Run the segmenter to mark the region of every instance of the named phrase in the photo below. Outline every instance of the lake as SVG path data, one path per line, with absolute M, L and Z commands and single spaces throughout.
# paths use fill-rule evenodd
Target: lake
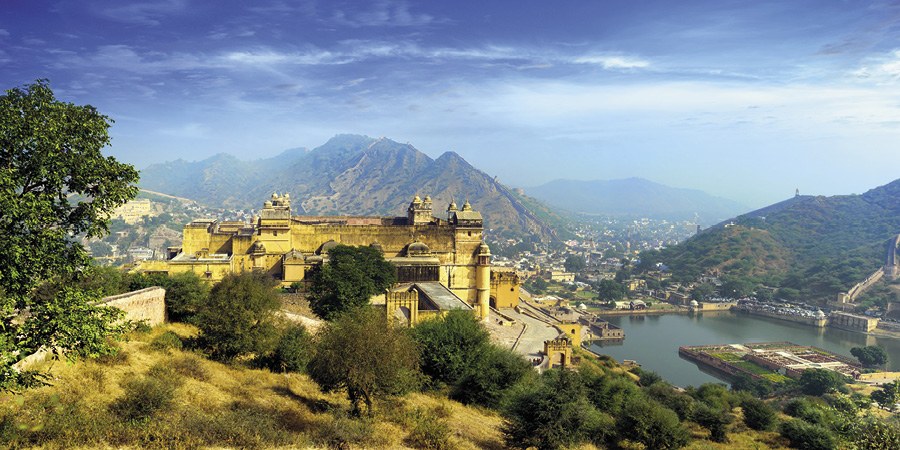
M 886 368 L 890 371 L 900 371 L 900 339 L 872 336 L 828 327 L 818 328 L 785 321 L 723 311 L 717 311 L 691 315 L 683 314 L 632 316 L 611 316 L 603 318 L 625 330 L 625 341 L 613 342 L 594 341 L 592 350 L 609 355 L 621 363 L 625 359 L 635 360 L 646 370 L 657 372 L 670 383 L 683 387 L 690 385 L 697 386 L 707 382 L 722 382 L 722 380 L 702 371 L 696 364 L 680 358 L 677 351 L 680 346 L 788 341 L 800 345 L 811 345 L 851 357 L 850 349 L 857 346 L 877 345 L 885 349 L 890 357 Z

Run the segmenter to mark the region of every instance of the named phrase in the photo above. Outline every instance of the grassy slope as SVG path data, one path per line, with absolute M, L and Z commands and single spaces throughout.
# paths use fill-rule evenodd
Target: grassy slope
M 148 342 L 169 329 L 186 338 L 196 332 L 193 328 L 179 324 L 169 324 L 147 333 L 132 335 L 130 341 L 122 343 L 121 356 L 67 365 L 61 362 L 45 363 L 54 375 L 53 385 L 24 393 L 0 397 L 0 443 L 13 443 L 13 447 L 84 448 L 158 447 L 173 448 L 221 447 L 262 448 L 326 448 L 343 441 L 367 448 L 410 448 L 409 433 L 422 415 L 437 417 L 449 426 L 452 446 L 458 449 L 503 448 L 499 427 L 501 419 L 496 413 L 466 406 L 446 399 L 419 393 L 377 404 L 374 420 L 347 418 L 348 402 L 343 394 L 323 394 L 307 376 L 300 374 L 275 374 L 265 370 L 254 370 L 220 364 L 180 350 L 153 351 Z M 177 386 L 173 403 L 143 422 L 127 423 L 111 412 L 109 406 L 125 395 L 124 385 L 131 380 L 143 378 L 159 363 L 170 369 Z

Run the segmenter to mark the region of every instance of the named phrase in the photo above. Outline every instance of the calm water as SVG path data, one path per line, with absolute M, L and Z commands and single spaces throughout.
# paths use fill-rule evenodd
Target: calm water
M 678 346 L 787 341 L 800 345 L 811 345 L 849 356 L 851 347 L 877 345 L 885 349 L 889 355 L 888 370 L 900 372 L 900 339 L 876 337 L 827 327 L 818 328 L 777 320 L 722 311 L 691 315 L 631 316 L 605 317 L 608 321 L 623 328 L 626 335 L 625 340 L 618 343 L 595 342 L 592 350 L 609 355 L 620 362 L 624 359 L 636 360 L 646 370 L 657 371 L 665 380 L 682 387 L 689 385 L 698 386 L 706 382 L 721 382 L 722 380 L 701 371 L 697 365 L 678 356 Z

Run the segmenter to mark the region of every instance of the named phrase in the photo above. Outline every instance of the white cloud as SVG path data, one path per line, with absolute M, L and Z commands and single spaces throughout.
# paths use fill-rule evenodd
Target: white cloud
M 642 68 L 648 67 L 650 65 L 647 61 L 619 56 L 598 56 L 585 56 L 577 57 L 572 60 L 573 63 L 582 64 L 590 64 L 599 65 L 606 69 L 619 69 Z

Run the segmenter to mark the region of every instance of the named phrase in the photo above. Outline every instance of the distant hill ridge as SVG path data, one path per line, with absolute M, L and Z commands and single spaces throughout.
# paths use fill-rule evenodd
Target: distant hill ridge
M 319 215 L 332 214 L 405 216 L 406 207 L 415 195 L 430 195 L 435 206 L 435 215 L 441 217 L 452 199 L 461 206 L 466 199 L 485 216 L 487 227 L 519 233 L 553 236 L 553 230 L 526 207 L 501 183 L 474 167 L 454 152 L 446 152 L 435 160 L 408 144 L 401 144 L 385 138 L 374 139 L 366 136 L 346 134 L 336 136 L 316 149 L 295 148 L 271 158 L 243 162 L 231 155 L 219 154 L 199 162 L 176 161 L 153 165 L 142 171 L 140 187 L 177 196 L 191 198 L 208 205 L 228 208 L 257 209 L 274 191 L 290 193 L 295 214 Z
M 539 186 L 525 189 L 526 193 L 553 206 L 571 211 L 593 214 L 638 216 L 651 218 L 673 220 L 691 220 L 697 215 L 702 223 L 711 224 L 746 211 L 747 207 L 737 202 L 713 196 L 698 190 L 668 187 L 642 178 L 626 178 L 628 179 L 583 181 L 577 180 L 555 180 Z
M 883 264 L 887 242 L 900 231 L 900 179 L 873 189 L 861 195 L 817 196 L 798 196 L 727 221 L 734 226 L 716 226 L 676 246 L 663 250 L 657 257 L 671 266 L 677 277 L 688 279 L 706 271 L 717 270 L 734 275 L 755 277 L 768 286 L 786 288 L 785 293 L 802 300 L 831 300 L 863 279 Z

